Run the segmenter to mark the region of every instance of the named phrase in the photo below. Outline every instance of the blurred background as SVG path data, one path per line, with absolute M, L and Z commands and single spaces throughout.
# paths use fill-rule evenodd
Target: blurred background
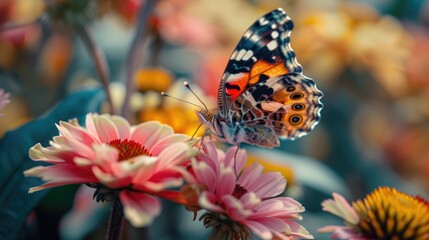
M 382 0 L 370 1 L 334 0 L 236 0 L 156 0 L 0 0 L 0 87 L 11 93 L 11 101 L 2 112 L 6 115 L 0 118 L 0 135 L 39 117 L 72 92 L 103 85 L 103 79 L 108 82 L 114 112 L 123 114 L 134 123 L 155 119 L 170 124 L 176 131 L 192 135 L 199 123 L 190 105 L 161 97 L 159 93 L 165 91 L 176 97 L 197 102 L 182 85 L 182 81 L 189 81 L 198 94 L 207 104 L 214 106 L 218 84 L 231 53 L 243 33 L 260 16 L 281 6 L 296 24 L 291 36 L 291 44 L 307 76 L 313 78 L 324 94 L 321 122 L 309 135 L 295 141 L 283 141 L 280 148 L 274 150 L 258 149 L 247 146 L 251 161 L 260 161 L 270 170 L 281 171 L 289 181 L 285 194 L 299 200 L 306 208 L 302 224 L 318 239 L 328 239 L 329 235 L 317 233 L 316 229 L 329 224 L 341 224 L 340 220 L 322 212 L 320 203 L 334 192 L 342 193 L 350 201 L 361 198 L 378 186 L 390 186 L 413 195 L 429 196 L 429 0 Z M 22 227 L 18 239 L 103 239 L 109 212 L 109 205 L 97 204 L 91 198 L 92 190 L 71 186 L 52 190 L 39 203 Z M 128 228 L 125 234 L 129 239 L 141 239 L 145 235 L 150 239 L 206 239 L 208 232 L 198 220 L 192 221 L 192 214 L 171 203 L 165 202 L 162 214 L 150 228 L 140 229 Z M 77 189 L 90 197 L 74 200 Z M 109 105 L 105 104 L 102 111 L 109 112 Z

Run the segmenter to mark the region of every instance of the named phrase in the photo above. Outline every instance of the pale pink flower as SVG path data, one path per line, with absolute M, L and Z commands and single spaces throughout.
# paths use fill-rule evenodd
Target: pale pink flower
M 339 226 L 331 225 L 318 229 L 319 232 L 332 232 L 332 238 L 342 239 L 359 240 L 365 240 L 365 238 L 351 226 L 355 226 L 359 221 L 359 216 L 353 208 L 347 201 L 344 197 L 337 193 L 333 193 L 333 199 L 328 199 L 322 202 L 322 209 L 339 217 L 344 219 L 346 226 Z
M 9 100 L 10 94 L 5 92 L 3 88 L 2 90 L 0 87 L 0 110 L 1 110 L 11 101 Z M 0 114 L 1 117 L 3 115 L 1 114 Z
M 86 118 L 86 127 L 81 127 L 76 119 L 69 122 L 61 122 L 57 125 L 60 135 L 53 138 L 48 147 L 42 147 L 39 143 L 32 147 L 29 152 L 31 158 L 36 161 L 43 161 L 52 164 L 48 166 L 38 166 L 23 172 L 27 176 L 36 176 L 47 182 L 43 185 L 30 188 L 30 193 L 48 188 L 71 184 L 86 184 L 97 189 L 95 195 L 97 200 L 113 200 L 117 196 L 124 207 L 124 216 L 135 226 L 144 226 L 150 224 L 155 216 L 159 215 L 161 208 L 161 203 L 154 195 L 171 198 L 176 197 L 166 188 L 182 186 L 183 180 L 180 174 L 183 170 L 182 164 L 193 156 L 195 152 L 189 143 L 184 142 L 189 139 L 186 135 L 174 134 L 172 128 L 154 121 L 146 122 L 136 126 L 132 126 L 123 118 L 119 116 L 88 114 Z
M 304 212 L 304 207 L 298 202 L 288 197 L 275 197 L 283 192 L 286 186 L 286 181 L 280 173 L 274 172 L 262 173 L 263 167 L 259 164 L 254 164 L 246 168 L 244 166 L 247 158 L 244 150 L 238 150 L 234 164 L 234 158 L 237 148 L 232 146 L 226 153 L 216 149 L 214 143 L 210 141 L 202 146 L 203 151 L 199 155 L 198 160 L 193 159 L 189 180 L 190 184 L 184 187 L 182 191 L 188 200 L 188 209 L 194 210 L 204 209 L 208 211 L 200 217 L 206 227 L 213 227 L 211 239 L 225 239 L 225 235 L 232 239 L 249 239 L 250 231 L 264 239 L 294 239 L 298 238 L 313 239 L 306 229 L 294 221 L 301 218 L 300 213 Z M 190 189 L 195 190 L 190 195 Z

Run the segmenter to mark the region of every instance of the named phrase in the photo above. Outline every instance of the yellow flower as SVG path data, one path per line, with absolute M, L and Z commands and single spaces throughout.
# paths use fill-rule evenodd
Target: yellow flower
M 148 68 L 150 69 L 140 70 L 135 76 L 137 88 L 143 95 L 143 103 L 136 116 L 139 122 L 144 122 L 154 120 L 170 125 L 178 133 L 183 133 L 192 136 L 197 130 L 196 137 L 201 136 L 204 132 L 203 128 L 198 129 L 200 123 L 195 112 L 198 108 L 195 106 L 175 99 L 171 99 L 167 97 L 161 96 L 160 92 L 165 91 L 171 96 L 181 100 L 191 102 L 197 105 L 201 105 L 192 93 L 189 92 L 183 85 L 183 81 L 178 81 L 173 83 L 174 80 L 170 73 L 160 68 Z M 194 85 L 192 85 L 193 90 L 204 102 L 207 106 L 213 106 L 214 100 L 208 97 Z
M 351 206 L 341 195 L 333 192 L 333 199 L 329 199 L 322 202 L 323 210 L 333 214 L 344 219 L 346 226 L 334 226 L 330 225 L 319 229 L 318 232 L 332 232 L 332 238 L 363 240 L 372 239 L 407 240 L 429 240 L 429 202 L 418 196 L 411 196 L 407 194 L 388 187 L 380 187 L 368 195 L 364 199 L 353 202 Z
M 332 84 L 347 71 L 358 72 L 368 72 L 389 93 L 394 96 L 402 96 L 406 88 L 407 82 L 404 65 L 410 53 L 410 48 L 412 43 L 411 38 L 399 21 L 387 15 L 381 15 L 367 4 L 340 1 L 330 8 L 317 7 L 307 8 L 303 5 L 294 12 L 296 27 L 292 35 L 292 46 L 296 52 L 308 75 L 313 76 L 326 84 Z
M 365 199 L 356 201 L 352 205 L 354 209 L 358 214 L 360 220 L 357 225 L 360 231 L 363 235 L 372 239 L 429 239 L 429 202 L 419 197 L 414 197 L 407 194 L 388 187 L 380 187 L 365 197 Z

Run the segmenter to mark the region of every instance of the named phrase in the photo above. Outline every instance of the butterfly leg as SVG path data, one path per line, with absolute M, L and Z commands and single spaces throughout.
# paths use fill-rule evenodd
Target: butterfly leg
M 238 181 L 238 175 L 236 167 L 236 160 L 238 152 L 240 148 L 240 144 L 238 143 L 236 146 L 237 148 L 234 155 L 234 166 L 233 166 L 234 168 L 234 172 L 236 176 L 236 177 Z
M 194 132 L 190 140 L 190 141 L 193 140 L 196 134 L 203 124 L 204 123 L 200 123 L 196 130 Z M 204 135 L 206 134 L 205 132 Z
M 201 139 L 200 144 L 197 151 L 197 153 L 198 155 L 201 150 L 203 143 L 203 142 L 205 138 L 208 134 L 208 130 L 206 129 L 204 132 L 204 133 Z M 198 129 L 197 130 L 198 132 Z

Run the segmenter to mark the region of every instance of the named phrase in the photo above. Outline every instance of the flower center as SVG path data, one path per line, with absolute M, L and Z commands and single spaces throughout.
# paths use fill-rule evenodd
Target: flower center
M 251 234 L 248 228 L 235 221 L 231 219 L 226 215 L 220 213 L 206 212 L 198 219 L 203 222 L 204 226 L 207 228 L 212 227 L 212 232 L 208 239 L 225 239 L 232 240 L 239 239 L 243 240 L 250 239 Z
M 237 183 L 233 192 L 232 195 L 238 199 L 239 199 L 245 194 L 248 192 L 246 189 L 238 184 Z
M 366 237 L 373 239 L 419 239 L 423 237 L 427 237 L 427 233 L 429 224 L 429 204 L 422 197 L 414 197 L 396 190 L 385 187 L 381 187 L 370 194 L 363 200 L 359 200 L 353 203 L 353 207 L 359 215 L 360 220 L 358 224 L 359 231 Z
M 141 155 L 146 155 L 151 156 L 147 149 L 146 149 L 140 144 L 132 140 L 124 139 L 126 140 L 117 139 L 113 140 L 108 143 L 109 145 L 115 147 L 119 152 L 118 161 L 128 160 L 128 159 Z

